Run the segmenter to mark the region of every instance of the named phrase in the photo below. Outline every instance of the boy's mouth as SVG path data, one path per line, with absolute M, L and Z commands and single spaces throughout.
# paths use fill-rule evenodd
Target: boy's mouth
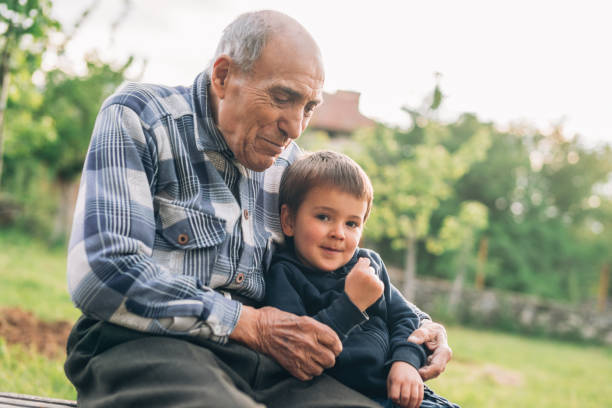
M 343 249 L 330 247 L 325 246 L 321 246 L 322 249 L 326 251 L 335 252 L 340 253 L 344 251 Z

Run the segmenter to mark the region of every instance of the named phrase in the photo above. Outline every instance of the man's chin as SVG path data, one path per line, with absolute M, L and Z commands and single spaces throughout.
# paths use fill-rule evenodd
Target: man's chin
M 262 172 L 264 171 L 273 165 L 277 158 L 277 156 L 267 156 L 253 160 L 244 165 L 251 170 L 257 172 Z

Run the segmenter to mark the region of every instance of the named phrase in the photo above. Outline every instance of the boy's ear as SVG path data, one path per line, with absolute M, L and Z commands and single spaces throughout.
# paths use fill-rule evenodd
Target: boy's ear
M 289 208 L 286 203 L 281 206 L 280 217 L 281 225 L 283 233 L 287 236 L 294 236 L 294 229 L 293 225 L 294 223 L 294 219 Z

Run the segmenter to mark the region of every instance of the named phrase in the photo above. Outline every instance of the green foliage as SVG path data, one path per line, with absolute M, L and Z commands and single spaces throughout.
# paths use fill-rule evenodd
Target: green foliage
M 82 169 L 84 158 L 98 111 L 103 100 L 110 95 L 124 79 L 125 70 L 130 66 L 132 59 L 128 60 L 123 66 L 115 67 L 98 59 L 93 55 L 87 62 L 87 73 L 79 77 L 59 69 L 53 70 L 47 73 L 43 97 L 41 116 L 54 118 L 54 127 L 57 137 L 48 139 L 46 143 L 36 152 L 36 156 L 54 172 L 59 180 L 69 181 L 79 175 Z
M 63 49 L 71 36 L 64 36 L 64 43 L 58 47 L 45 48 L 49 33 L 60 28 L 59 24 L 48 17 L 51 5 L 48 1 L 27 1 L 0 2 L 1 30 L 5 30 L 2 43 L 6 62 L 2 67 L 8 68 L 10 63 L 11 83 L 3 82 L 2 93 L 7 98 L 6 109 L 0 117 L 0 169 L 5 170 L 0 180 L 0 186 L 11 200 L 17 201 L 21 210 L 13 224 L 32 231 L 37 235 L 45 235 L 52 242 L 63 242 L 66 238 L 70 223 L 74 184 L 80 173 L 98 110 L 102 102 L 124 79 L 124 73 L 132 63 L 132 59 L 119 66 L 102 61 L 94 54 L 87 56 L 85 73 L 78 75 L 73 73 L 69 64 L 62 55 Z M 46 71 L 40 70 L 40 56 L 44 48 L 47 53 L 55 53 L 63 68 L 57 68 Z M 88 9 L 84 12 L 79 25 L 88 13 Z
M 472 201 L 462 202 L 458 217 L 451 215 L 444 218 L 438 237 L 430 237 L 427 239 L 426 246 L 430 253 L 438 255 L 442 254 L 445 250 L 455 250 L 460 248 L 469 243 L 475 242 L 474 232 L 481 230 L 487 226 L 488 208 L 481 203 Z
M 78 76 L 58 69 L 46 73 L 46 81 L 44 89 L 38 89 L 25 80 L 18 83 L 23 86 L 16 87 L 10 96 L 6 150 L 7 159 L 20 166 L 29 161 L 44 165 L 58 180 L 69 181 L 80 174 L 91 133 L 101 102 L 124 80 L 124 73 L 131 61 L 118 68 L 92 57 L 87 63 L 87 71 L 85 75 Z
M 29 35 L 34 39 L 46 39 L 49 29 L 59 29 L 60 26 L 58 22 L 50 17 L 51 1 L 47 0 L 2 0 L 0 3 L 0 32 L 5 42 L 15 42 L 15 48 L 24 48 L 25 46 L 19 43 L 19 40 L 25 40 Z
M 0 182 L 3 168 L 4 123 L 5 113 L 9 91 L 11 75 L 27 73 L 31 75 L 39 67 L 42 54 L 45 50 L 50 32 L 60 29 L 59 23 L 50 17 L 51 2 L 47 0 L 1 0 L 0 5 L 0 134 Z
M 452 193 L 452 183 L 463 175 L 473 163 L 483 158 L 488 147 L 488 134 L 484 131 L 476 133 L 462 146 L 454 152 L 448 150 L 440 143 L 452 136 L 446 127 L 439 123 L 429 121 L 426 126 L 407 133 L 381 126 L 359 132 L 355 136 L 356 146 L 351 153 L 362 166 L 371 179 L 375 190 L 375 199 L 372 215 L 366 231 L 371 238 L 387 237 L 392 239 L 394 247 L 403 248 L 406 238 L 422 239 L 428 236 L 431 215 L 439 206 L 441 201 L 450 197 Z M 414 146 L 410 141 L 414 136 L 422 133 L 422 143 Z
M 609 250 L 603 250 L 612 230 L 610 199 L 600 187 L 606 184 L 612 168 L 612 151 L 608 145 L 595 150 L 590 150 L 581 145 L 578 138 L 566 140 L 558 130 L 546 136 L 529 129 L 516 129 L 506 132 L 492 132 L 492 145 L 485 160 L 475 164 L 456 184 L 454 201 L 478 200 L 489 208 L 489 228 L 483 233 L 489 237 L 489 251 L 486 272 L 486 284 L 491 287 L 530 293 L 562 300 L 577 302 L 593 298 L 600 268 L 603 263 L 610 262 Z M 466 116 L 455 127 L 473 129 L 479 124 L 474 116 Z M 430 270 L 437 275 L 451 261 L 443 255 Z M 433 220 L 441 220 L 447 212 L 444 205 L 439 213 L 434 215 Z M 455 132 L 460 139 L 467 137 L 464 131 Z

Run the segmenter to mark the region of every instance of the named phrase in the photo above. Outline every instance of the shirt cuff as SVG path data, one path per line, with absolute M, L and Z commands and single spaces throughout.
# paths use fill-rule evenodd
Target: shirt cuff
M 231 333 L 237 325 L 242 309 L 242 304 L 235 300 L 230 299 L 215 291 L 213 291 L 213 297 L 210 299 L 212 306 L 207 316 L 202 316 L 203 319 L 210 328 L 211 332 L 210 340 L 220 343 L 226 343 L 228 340 Z

